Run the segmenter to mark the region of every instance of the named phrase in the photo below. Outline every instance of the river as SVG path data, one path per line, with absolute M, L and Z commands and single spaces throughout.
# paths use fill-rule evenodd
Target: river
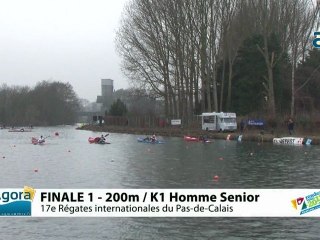
M 89 144 L 87 140 L 89 136 L 96 136 L 101 133 L 76 130 L 72 125 L 67 127 L 35 128 L 33 132 L 15 133 L 0 129 L 0 188 L 22 188 L 27 185 L 37 188 L 184 188 L 318 188 L 320 180 L 320 146 L 277 146 L 270 143 L 241 142 L 218 140 L 208 144 L 185 142 L 180 138 L 163 138 L 165 144 L 148 144 L 138 143 L 135 135 L 111 133 L 107 138 L 111 143 L 110 145 Z M 0 218 L 1 239 L 115 239 L 279 239 L 319 239 L 320 227 L 319 220 L 314 218 Z M 49 136 L 44 146 L 32 145 L 30 140 L 32 136 Z M 219 175 L 219 181 L 214 181 L 214 175 Z M 278 204 L 276 199 L 270 205 Z M 60 136 L 54 136 L 55 131 Z

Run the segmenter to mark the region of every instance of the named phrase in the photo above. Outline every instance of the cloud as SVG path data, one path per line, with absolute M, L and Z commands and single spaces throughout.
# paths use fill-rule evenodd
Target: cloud
M 127 81 L 121 73 L 119 64 L 120 60 L 115 51 L 115 33 L 119 25 L 122 10 L 127 0 L 115 1 L 93 0 L 27 0 L 0 1 L 0 42 L 1 46 L 0 71 L 0 84 L 5 83 L 9 84 L 34 86 L 38 81 L 49 79 L 58 80 L 64 82 L 70 82 L 80 97 L 95 101 L 96 95 L 100 95 L 100 78 L 112 78 L 116 88 L 122 88 L 127 86 Z

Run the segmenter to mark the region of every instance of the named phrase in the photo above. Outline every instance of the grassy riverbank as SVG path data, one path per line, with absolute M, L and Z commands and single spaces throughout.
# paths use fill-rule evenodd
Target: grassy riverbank
M 199 129 L 173 128 L 156 128 L 152 129 L 148 128 L 135 128 L 123 126 L 110 126 L 104 125 L 100 126 L 96 125 L 85 125 L 76 129 L 85 130 L 100 132 L 107 132 L 135 134 L 139 134 L 144 136 L 148 135 L 152 135 L 154 133 L 159 136 L 182 137 L 186 135 L 191 136 L 198 136 L 205 135 L 211 139 L 227 139 L 229 134 L 229 140 L 238 140 L 239 135 L 242 135 L 242 141 L 270 142 L 272 142 L 274 138 L 289 137 L 298 137 L 306 139 L 312 139 L 312 145 L 320 145 L 320 137 L 312 134 L 299 131 L 291 136 L 287 133 L 283 131 L 275 132 L 271 132 L 256 130 L 245 130 L 242 134 L 238 131 L 239 132 L 228 133 L 220 132 L 206 131 Z

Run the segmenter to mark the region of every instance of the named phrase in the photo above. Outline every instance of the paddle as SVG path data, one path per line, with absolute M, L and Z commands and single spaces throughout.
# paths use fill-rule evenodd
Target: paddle
M 49 135 L 45 137 L 44 136 L 43 141 L 45 141 L 45 139 L 46 139 L 51 136 Z
M 45 137 L 42 138 L 45 139 L 49 137 L 51 136 L 49 135 Z M 35 139 L 39 139 L 34 137 L 33 137 Z

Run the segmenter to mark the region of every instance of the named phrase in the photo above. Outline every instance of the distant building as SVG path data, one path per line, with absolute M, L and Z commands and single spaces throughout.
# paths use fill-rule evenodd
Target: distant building
M 102 115 L 104 114 L 101 112 L 102 105 L 101 103 L 91 102 L 85 99 L 80 99 L 80 105 L 81 107 L 79 111 L 78 112 L 78 122 L 83 123 L 88 123 L 92 122 L 93 116 L 97 116 Z
M 113 95 L 114 96 L 114 100 L 119 99 L 127 106 L 128 111 L 131 115 L 138 116 L 142 116 L 149 115 L 147 116 L 158 115 L 156 116 L 162 115 L 163 111 L 163 106 L 162 101 L 159 101 L 153 98 L 149 95 L 148 94 L 146 90 L 144 90 L 131 88 L 129 89 L 120 89 L 114 92 Z
M 108 112 L 113 102 L 113 94 L 114 90 L 113 85 L 113 80 L 111 79 L 101 79 L 101 95 L 99 96 L 97 96 L 97 103 L 101 103 L 102 104 L 102 108 L 101 111 L 103 112 L 107 110 Z

